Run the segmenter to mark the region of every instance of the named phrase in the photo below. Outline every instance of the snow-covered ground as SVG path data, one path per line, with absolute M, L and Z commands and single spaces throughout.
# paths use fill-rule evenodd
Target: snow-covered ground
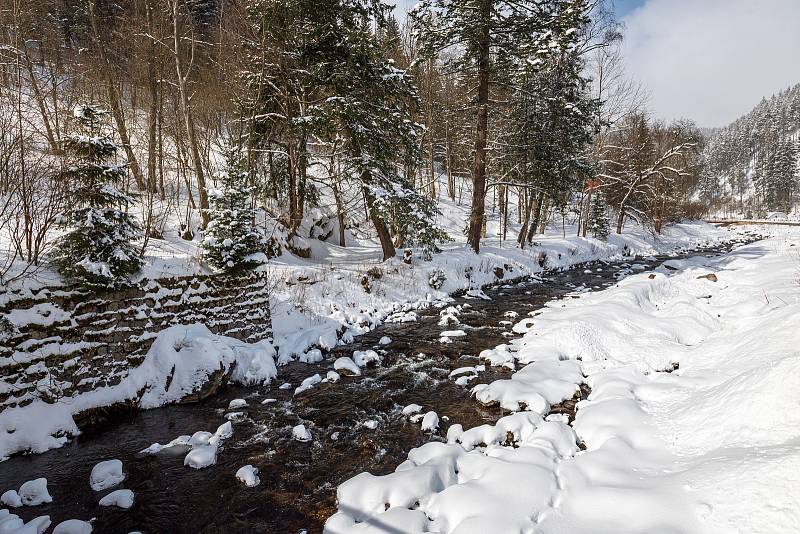
M 492 424 L 465 430 L 451 425 L 446 443 L 431 442 L 412 450 L 394 473 L 382 477 L 363 472 L 338 487 L 339 512 L 327 521 L 326 533 L 514 533 L 591 534 L 634 533 L 771 534 L 796 532 L 800 521 L 800 274 L 800 229 L 773 229 L 774 237 L 736 250 L 721 257 L 668 261 L 654 273 L 629 276 L 612 289 L 558 302 L 518 328 L 526 334 L 511 344 L 511 355 L 524 365 L 512 378 L 473 388 L 477 398 L 519 411 Z M 552 404 L 572 397 L 583 380 L 592 388 L 588 398 L 579 402 L 573 424 L 563 415 L 547 415 Z

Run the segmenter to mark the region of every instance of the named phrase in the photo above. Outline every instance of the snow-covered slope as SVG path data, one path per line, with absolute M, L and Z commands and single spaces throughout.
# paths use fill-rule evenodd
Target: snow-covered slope
M 528 409 L 474 429 L 448 432 L 448 444 L 433 442 L 411 451 L 395 473 L 378 478 L 364 472 L 338 487 L 339 512 L 326 523 L 327 534 L 397 532 L 581 534 L 652 533 L 730 533 L 770 534 L 795 532 L 800 521 L 800 357 L 800 255 L 800 231 L 791 228 L 766 241 L 747 246 L 714 260 L 704 257 L 668 262 L 655 273 L 631 276 L 609 290 L 558 303 L 524 325 L 525 336 L 513 345 L 518 361 L 529 364 L 509 379 L 474 389 L 481 400 L 525 404 Z M 593 391 L 579 404 L 575 421 L 571 426 L 563 415 L 545 417 L 552 402 L 571 397 L 583 375 Z

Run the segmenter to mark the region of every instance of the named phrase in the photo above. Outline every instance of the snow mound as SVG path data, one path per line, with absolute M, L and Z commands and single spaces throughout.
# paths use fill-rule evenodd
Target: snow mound
M 43 534 L 51 524 L 50 516 L 39 516 L 26 523 L 18 516 L 9 512 L 7 509 L 0 509 L 0 532 L 4 534 Z
M 543 415 L 550 411 L 550 406 L 570 398 L 575 394 L 583 380 L 579 363 L 574 361 L 537 361 L 525 367 L 508 379 L 496 381 L 488 385 L 478 385 L 473 388 L 472 392 L 479 401 L 485 404 L 499 403 L 502 408 L 512 411 L 520 411 L 522 404 L 528 409 Z
M 0 503 L 15 508 L 23 506 L 22 500 L 16 490 L 11 489 L 3 493 L 0 497 Z
M 297 395 L 307 390 L 312 389 L 316 385 L 323 381 L 322 377 L 318 374 L 316 374 L 307 378 L 302 381 L 301 385 L 295 388 L 294 395 Z
M 244 399 L 237 398 L 239 399 L 235 399 L 231 400 L 228 406 L 228 410 L 236 410 L 247 407 L 248 405 L 247 401 Z
M 125 478 L 122 461 L 115 459 L 100 462 L 93 467 L 90 476 L 90 485 L 93 491 L 101 491 L 117 485 L 122 482 Z
M 402 414 L 408 416 L 418 413 L 422 410 L 422 406 L 421 406 L 417 404 L 409 404 L 402 409 Z
M 352 375 L 357 376 L 361 376 L 361 370 L 358 365 L 354 362 L 352 358 L 348 357 L 339 357 L 334 363 L 334 369 L 337 371 L 346 371 Z
M 91 523 L 76 519 L 71 519 L 59 523 L 54 529 L 52 534 L 91 534 L 93 530 Z
M 295 440 L 301 442 L 310 442 L 313 438 L 311 432 L 302 424 L 300 424 L 292 428 L 292 435 Z
M 71 519 L 59 523 L 54 529 L 52 534 L 91 534 L 93 530 L 91 523 L 76 519 Z
M 357 351 L 353 352 L 352 359 L 358 367 L 363 368 L 372 363 L 380 364 L 382 359 L 380 355 L 376 352 L 372 350 L 368 350 L 364 351 Z
M 187 454 L 184 459 L 184 465 L 197 469 L 205 468 L 215 464 L 217 460 L 218 451 L 223 441 L 227 439 L 233 435 L 232 423 L 229 421 L 220 426 L 214 434 L 209 437 L 205 432 L 201 434 L 196 433 L 192 438 L 188 444 L 193 447 Z
M 99 502 L 99 506 L 115 506 L 124 509 L 128 509 L 132 507 L 134 502 L 134 492 L 128 489 L 120 489 L 112 492 L 102 498 Z
M 422 419 L 421 426 L 421 430 L 424 432 L 431 432 L 433 433 L 437 431 L 439 426 L 439 417 L 437 413 L 433 411 L 428 411 Z
M 259 470 L 251 465 L 245 465 L 237 470 L 235 474 L 236 478 L 246 486 L 249 487 L 254 487 L 260 485 L 260 480 L 258 476 Z
M 22 484 L 18 491 L 18 493 L 23 505 L 28 506 L 36 506 L 38 505 L 52 502 L 52 498 L 49 493 L 47 487 L 47 478 L 39 478 L 34 480 L 28 481 Z

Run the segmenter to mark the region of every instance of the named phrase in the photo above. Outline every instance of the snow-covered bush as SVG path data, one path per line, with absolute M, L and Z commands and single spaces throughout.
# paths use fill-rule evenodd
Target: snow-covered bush
M 443 270 L 437 269 L 431 272 L 429 276 L 428 283 L 431 288 L 437 290 L 441 289 L 443 285 L 447 278 Z
M 127 209 L 134 197 L 116 188 L 123 183 L 127 175 L 127 165 L 110 163 L 118 151 L 118 147 L 109 136 L 102 135 L 100 122 L 107 112 L 90 105 L 75 107 L 74 116 L 82 133 L 71 136 L 64 144 L 67 161 L 66 169 L 61 175 L 66 187 L 67 204 L 71 210 L 62 218 L 62 224 L 69 229 L 55 244 L 50 259 L 64 277 L 92 286 L 113 287 L 125 283 L 126 277 L 138 271 L 142 267 L 141 250 L 135 243 L 141 238 L 141 226 Z
M 334 225 L 330 217 L 324 213 L 320 213 L 319 216 L 314 218 L 308 233 L 309 238 L 316 239 L 322 241 L 326 241 L 330 238 L 334 231 Z

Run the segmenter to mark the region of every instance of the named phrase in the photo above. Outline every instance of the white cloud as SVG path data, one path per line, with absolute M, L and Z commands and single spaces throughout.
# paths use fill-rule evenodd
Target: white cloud
M 684 117 L 692 119 L 702 126 L 723 126 L 748 111 L 764 97 L 800 82 L 800 0 L 647 0 L 644 5 L 631 12 L 624 20 L 626 27 L 625 55 L 630 74 L 645 84 L 652 93 L 651 107 L 658 116 L 668 119 Z

